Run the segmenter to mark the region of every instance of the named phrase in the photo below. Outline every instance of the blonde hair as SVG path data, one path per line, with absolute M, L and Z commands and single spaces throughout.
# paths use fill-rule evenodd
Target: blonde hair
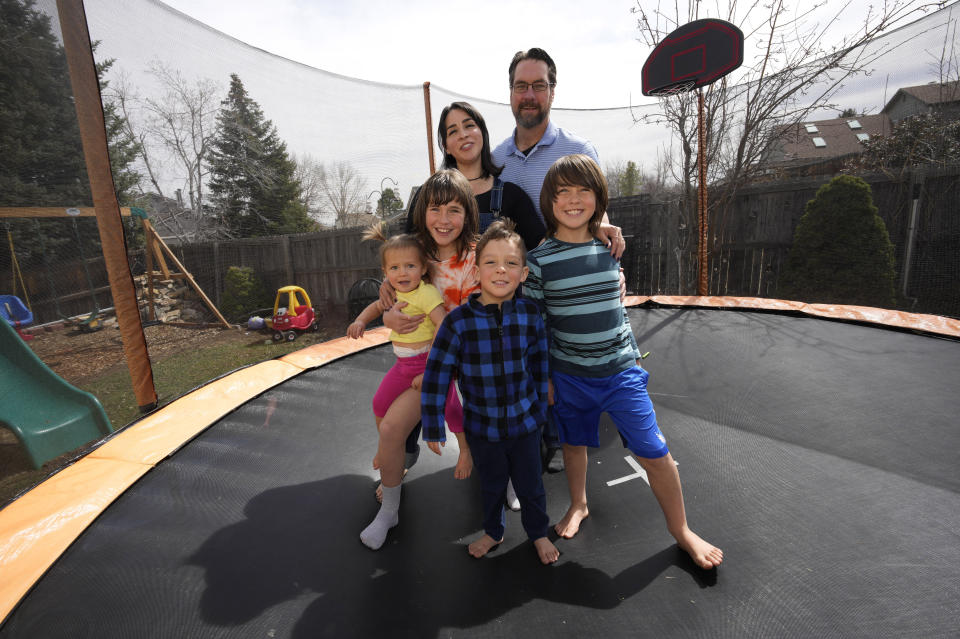
M 382 269 L 385 265 L 387 251 L 414 249 L 417 253 L 423 267 L 429 266 L 428 256 L 423 246 L 415 234 L 403 234 L 387 237 L 386 232 L 386 223 L 378 222 L 365 229 L 362 236 L 362 241 L 373 240 L 381 242 L 379 253 Z
M 459 260 L 465 258 L 475 240 L 478 227 L 478 207 L 468 180 L 459 171 L 452 169 L 443 169 L 430 176 L 424 183 L 419 191 L 413 217 L 415 232 L 426 251 L 427 255 L 433 259 L 437 259 L 438 247 L 426 226 L 426 212 L 429 207 L 446 204 L 454 200 L 464 207 L 465 214 L 463 227 L 459 237 L 455 240 L 455 246 Z

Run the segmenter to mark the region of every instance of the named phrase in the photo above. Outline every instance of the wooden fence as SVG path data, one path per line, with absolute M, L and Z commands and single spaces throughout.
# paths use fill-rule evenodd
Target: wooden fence
M 863 176 L 873 191 L 873 198 L 894 246 L 901 308 L 912 311 L 960 317 L 960 168 L 945 170 L 919 170 L 896 179 L 883 175 Z M 713 210 L 710 217 L 709 292 L 714 295 L 777 297 L 777 281 L 792 244 L 794 232 L 807 204 L 830 178 L 819 177 L 760 184 L 742 188 L 725 218 Z M 683 215 L 680 201 L 655 202 L 647 195 L 612 200 L 608 211 L 612 222 L 623 227 L 629 243 L 623 261 L 629 291 L 639 294 L 696 294 L 696 222 Z
M 923 170 L 895 179 L 881 175 L 865 176 L 895 248 L 902 309 L 960 318 L 960 167 L 949 170 Z M 364 279 L 381 277 L 377 243 L 360 241 L 360 228 L 275 237 L 209 242 L 174 247 L 174 251 L 210 297 L 219 305 L 223 292 L 223 277 L 230 266 L 250 266 L 269 291 L 291 283 L 304 287 L 319 306 L 344 308 L 352 285 Z M 795 229 L 805 207 L 828 178 L 807 178 L 753 185 L 742 189 L 725 220 L 711 213 L 710 294 L 776 298 L 778 277 L 789 251 Z M 696 222 L 685 218 L 679 200 L 658 202 L 645 195 L 610 200 L 609 212 L 612 222 L 622 226 L 629 242 L 623 261 L 629 292 L 639 294 L 696 294 Z M 79 261 L 71 269 L 61 265 L 56 273 L 25 273 L 33 301 L 40 304 L 39 322 L 56 319 L 47 282 L 59 282 L 61 314 L 84 312 L 93 306 Z M 111 305 L 101 259 L 87 259 L 101 308 Z M 12 281 L 10 272 L 1 272 L 0 281 Z M 136 255 L 130 257 L 136 269 Z

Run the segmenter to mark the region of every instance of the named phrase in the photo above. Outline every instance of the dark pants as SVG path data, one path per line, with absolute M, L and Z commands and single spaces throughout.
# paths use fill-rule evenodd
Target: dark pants
M 418 422 L 407 438 L 405 444 L 405 453 L 417 453 L 419 446 L 418 440 L 419 440 L 422 428 L 422 422 Z
M 546 508 L 545 491 L 541 475 L 540 432 L 534 432 L 515 439 L 498 442 L 493 442 L 473 436 L 469 432 L 465 432 L 475 467 L 481 482 L 483 513 L 483 526 L 486 533 L 495 540 L 503 539 L 504 532 L 504 507 L 508 480 L 512 480 L 514 488 L 521 505 L 521 520 L 528 537 L 533 540 L 546 536 L 549 524 Z
M 555 411 L 553 406 L 548 406 L 547 416 L 547 420 L 545 424 L 542 428 L 542 437 L 544 445 L 548 449 L 560 449 L 562 446 L 560 441 Z

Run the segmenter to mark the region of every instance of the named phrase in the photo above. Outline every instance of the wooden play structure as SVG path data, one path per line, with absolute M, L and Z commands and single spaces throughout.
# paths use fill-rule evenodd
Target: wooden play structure
M 135 216 L 141 220 L 145 241 L 145 257 L 147 281 L 147 292 L 149 320 L 153 321 L 157 319 L 154 303 L 156 281 L 161 280 L 182 279 L 188 283 L 221 324 L 226 328 L 231 328 L 230 324 L 223 316 L 193 277 L 155 230 L 144 210 L 136 207 L 120 207 L 120 214 L 125 217 Z M 0 207 L 0 218 L 34 218 L 91 217 L 95 216 L 95 209 L 91 207 L 76 207 L 67 209 L 60 207 Z M 15 255 L 12 246 L 11 254 Z

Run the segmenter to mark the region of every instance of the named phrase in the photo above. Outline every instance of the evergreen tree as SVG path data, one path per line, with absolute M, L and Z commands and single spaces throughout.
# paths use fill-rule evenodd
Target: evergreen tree
M 873 203 L 869 185 L 857 176 L 838 176 L 820 188 L 814 199 L 809 202 L 795 232 L 794 242 L 779 282 L 778 296 L 806 302 L 855 304 L 890 308 L 895 302 L 895 278 L 894 251 L 885 225 Z
M 217 126 L 208 160 L 211 176 L 209 186 L 214 210 L 230 233 L 238 237 L 251 237 L 310 231 L 313 225 L 301 200 L 301 187 L 294 175 L 296 166 L 287 153 L 285 143 L 280 140 L 275 126 L 265 118 L 259 105 L 249 97 L 239 77 L 232 73 L 230 88 L 217 116 Z
M 376 215 L 385 220 L 389 219 L 403 209 L 403 203 L 393 188 L 387 188 L 383 190 L 378 202 L 376 210 Z
M 4 206 L 73 206 L 90 204 L 83 154 L 64 50 L 52 32 L 50 18 L 36 8 L 34 0 L 0 0 L 0 135 L 0 203 Z
M 58 206 L 65 207 L 91 205 L 91 200 L 65 53 L 53 32 L 50 18 L 35 7 L 35 0 L 0 0 L 0 146 L 0 206 Z M 71 225 L 58 220 L 5 220 L 3 231 L 10 230 L 21 267 L 31 268 L 43 264 L 44 250 L 54 254 L 76 242 Z M 0 251 L 0 268 L 8 268 L 7 251 Z
M 627 162 L 625 170 L 619 177 L 619 195 L 622 197 L 635 195 L 639 193 L 641 180 L 638 168 L 635 162 L 631 160 Z

